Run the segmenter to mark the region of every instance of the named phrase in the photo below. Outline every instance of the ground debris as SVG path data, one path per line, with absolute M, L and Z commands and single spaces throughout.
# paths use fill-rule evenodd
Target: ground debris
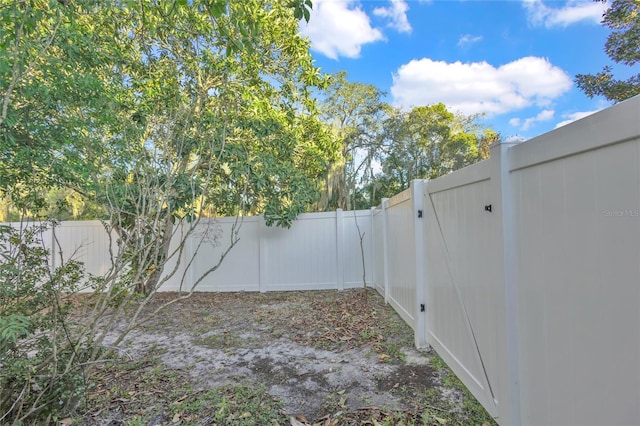
M 432 391 L 435 405 L 444 394 L 435 383 L 438 376 L 429 364 L 431 355 L 414 351 L 412 331 L 373 289 L 356 289 L 341 291 L 284 292 L 272 293 L 195 293 L 189 298 L 173 304 L 138 330 L 134 330 L 119 347 L 126 356 L 119 361 L 98 366 L 93 370 L 92 385 L 87 388 L 85 404 L 79 409 L 80 421 L 74 418 L 74 424 L 102 426 L 112 420 L 122 424 L 163 425 L 286 425 L 298 422 L 295 426 L 382 425 L 437 425 L 440 412 L 424 417 L 422 397 Z M 146 309 L 150 312 L 177 295 L 161 292 Z M 414 361 L 405 363 L 405 353 L 409 353 Z

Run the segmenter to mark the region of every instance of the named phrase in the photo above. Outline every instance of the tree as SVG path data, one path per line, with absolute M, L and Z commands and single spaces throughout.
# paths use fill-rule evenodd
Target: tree
M 9 25 L 2 41 L 8 48 L 2 59 L 4 98 L 1 126 L 5 143 L 1 191 L 16 203 L 37 213 L 46 204 L 41 189 L 67 187 L 104 206 L 104 217 L 120 235 L 120 242 L 138 247 L 141 241 L 168 241 L 174 220 L 197 218 L 203 209 L 220 214 L 264 213 L 268 223 L 286 226 L 316 198 L 315 181 L 334 148 L 324 128 L 319 124 L 308 88 L 323 83 L 323 78 L 313 66 L 307 43 L 297 34 L 297 6 L 277 0 L 268 4 L 258 0 L 245 2 L 205 1 L 95 3 L 91 1 L 14 4 L 3 12 Z M 160 252 L 154 268 L 167 254 Z M 153 284 L 153 280 L 141 285 L 140 291 Z
M 298 16 L 308 16 L 309 0 L 291 2 L 283 0 L 122 2 L 29 0 L 20 2 L 4 1 L 0 9 L 0 141 L 0 197 L 7 198 L 24 214 L 36 216 L 45 210 L 48 194 L 70 191 L 100 207 L 106 229 L 113 240 L 112 268 L 104 275 L 81 281 L 95 290 L 85 311 L 55 352 L 83 353 L 69 361 L 89 365 L 105 355 L 100 345 L 106 334 L 124 319 L 115 346 L 143 319 L 144 308 L 164 281 L 175 274 L 188 237 L 199 233 L 195 244 L 220 243 L 201 218 L 206 214 L 237 214 L 239 227 L 242 215 L 264 212 L 268 223 L 286 226 L 316 199 L 316 181 L 335 154 L 335 142 L 319 120 L 309 88 L 325 84 L 322 75 L 314 68 L 307 42 L 298 35 Z M 2 421 L 49 423 L 50 407 L 42 406 L 44 391 L 31 388 L 28 376 L 2 382 L 0 404 Z M 31 276 L 34 290 L 48 284 L 55 297 L 38 298 L 39 303 L 56 303 L 79 282 L 62 289 L 47 277 Z M 18 307 L 12 296 L 22 280 L 8 280 L 0 289 L 5 311 L 14 316 Z M 52 359 L 45 357 L 41 374 L 54 385 L 67 370 L 50 369 Z M 236 226 L 221 258 L 214 261 L 199 279 L 216 270 L 238 239 Z M 190 296 L 195 287 L 187 288 L 168 303 Z M 0 336 L 18 323 L 0 322 Z M 15 339 L 32 338 L 33 334 L 19 332 Z M 38 306 L 38 311 L 57 313 L 55 309 Z M 125 307 L 136 307 L 124 316 Z M 10 236 L 21 247 L 20 238 Z M 36 253 L 40 259 L 51 254 Z
M 612 0 L 610 7 L 604 12 L 602 24 L 612 30 L 605 44 L 605 52 L 615 62 L 630 66 L 634 66 L 640 59 L 640 3 L 635 0 Z M 624 80 L 614 78 L 611 67 L 607 65 L 602 71 L 594 75 L 590 74 L 578 74 L 575 78 L 576 85 L 590 97 L 603 96 L 610 101 L 619 102 L 636 95 L 640 94 L 640 72 Z
M 318 203 L 318 209 L 323 210 L 330 208 L 340 208 L 350 210 L 353 206 L 353 198 L 358 184 L 371 173 L 371 166 L 379 145 L 382 118 L 389 107 L 382 100 L 384 93 L 375 86 L 361 83 L 347 81 L 347 73 L 343 71 L 331 76 L 331 82 L 325 90 L 320 106 L 321 118 L 328 124 L 341 152 L 331 163 L 326 179 L 324 190 Z
M 479 137 L 476 116 L 453 115 L 443 103 L 417 107 L 408 112 L 396 110 L 389 114 L 383 125 L 384 130 L 383 143 L 384 149 L 379 152 L 378 158 L 383 170 L 365 190 L 369 194 L 371 204 L 376 204 L 384 197 L 389 197 L 408 188 L 412 180 L 424 178 L 432 179 L 489 157 L 488 145 L 500 139 L 498 134 L 488 129 Z

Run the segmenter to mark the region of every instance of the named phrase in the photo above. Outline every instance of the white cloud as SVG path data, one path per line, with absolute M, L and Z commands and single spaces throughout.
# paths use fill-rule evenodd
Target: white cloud
M 548 28 L 559 26 L 565 27 L 572 24 L 583 21 L 591 22 L 597 24 L 601 22 L 603 13 L 608 6 L 603 2 L 569 0 L 563 7 L 557 8 L 549 7 L 541 0 L 524 0 L 523 5 L 526 10 L 529 23 L 534 26 L 544 26 Z
M 380 30 L 371 26 L 369 18 L 365 12 L 358 6 L 357 2 L 352 0 L 340 1 L 315 0 L 309 23 L 301 21 L 300 26 L 301 33 L 310 38 L 313 49 L 332 59 L 336 59 L 340 56 L 355 58 L 359 56 L 363 45 L 377 41 L 384 40 L 384 36 Z
M 518 127 L 520 125 L 521 121 L 521 119 L 519 118 L 513 118 L 509 120 L 509 124 L 513 127 Z
M 556 124 L 555 128 L 558 128 L 565 125 L 600 111 L 601 110 L 591 110 L 593 111 L 574 112 L 576 113 L 567 114 L 563 114 L 563 117 L 567 119 L 563 121 Z
M 412 28 L 408 20 L 406 13 L 409 8 L 407 4 L 404 0 L 390 0 L 391 4 L 390 7 L 378 7 L 373 10 L 374 15 L 386 18 L 390 18 L 389 26 L 400 32 L 411 32 Z
M 523 142 L 527 140 L 528 139 L 523 136 L 519 135 L 514 135 L 507 137 L 505 140 L 505 142 L 512 143 L 518 143 Z
M 464 47 L 470 44 L 476 43 L 482 40 L 484 38 L 481 36 L 474 36 L 470 34 L 463 34 L 465 35 L 461 35 L 457 44 L 460 47 Z
M 533 125 L 538 122 L 547 121 L 552 120 L 556 112 L 553 110 L 543 110 L 535 116 L 525 119 L 521 129 L 525 131 L 529 129 Z
M 425 105 L 441 102 L 451 109 L 465 114 L 484 113 L 491 115 L 500 114 L 521 109 L 532 105 L 546 106 L 555 98 L 569 90 L 572 85 L 571 78 L 562 69 L 551 64 L 547 59 L 536 57 L 525 57 L 498 67 L 485 62 L 468 63 L 436 61 L 426 58 L 411 61 L 401 66 L 393 76 L 391 91 L 396 105 L 406 107 Z

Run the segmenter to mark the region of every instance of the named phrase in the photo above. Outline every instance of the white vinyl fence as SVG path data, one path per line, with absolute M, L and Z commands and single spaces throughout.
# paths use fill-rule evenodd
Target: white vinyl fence
M 289 229 L 266 226 L 262 217 L 245 217 L 242 221 L 239 234 L 240 240 L 215 272 L 207 276 L 198 286 L 198 291 L 257 291 L 343 289 L 363 286 L 362 252 L 356 222 L 367 241 L 371 233 L 371 210 L 345 212 L 338 210 L 337 212 L 301 214 Z M 216 263 L 228 245 L 232 225 L 236 222 L 236 218 L 220 218 L 212 225 L 219 230 L 219 245 L 204 244 L 198 247 L 200 236 L 197 231 L 189 240 L 181 262 L 182 269 L 193 259 L 192 265 L 187 274 L 188 279 L 181 285 L 178 279 L 172 279 L 163 286 L 162 291 L 187 290 L 206 270 Z M 366 272 L 372 269 L 371 244 L 363 244 Z M 209 225 L 203 222 L 202 227 Z
M 407 321 L 412 321 L 418 346 L 432 346 L 501 425 L 640 425 L 640 96 L 521 144 L 493 145 L 490 159 L 432 181 L 413 181 L 411 190 L 386 201 L 374 213 L 374 229 L 387 229 L 387 234 L 375 240 L 390 251 L 382 278 L 376 285 Z M 414 289 L 405 289 L 414 275 Z M 415 310 L 425 304 L 425 313 Z
M 203 219 L 186 241 L 176 273 L 162 286 L 161 291 L 188 291 L 208 269 L 217 264 L 222 253 L 229 247 L 232 227 L 236 223 L 239 230 L 239 242 L 229 253 L 216 271 L 206 276 L 197 286 L 197 291 L 254 291 L 344 289 L 363 286 L 363 278 L 372 279 L 363 273 L 363 253 L 365 262 L 364 266 L 366 274 L 373 275 L 372 250 L 372 210 L 353 211 L 345 212 L 339 211 L 327 213 L 301 214 L 289 229 L 274 227 L 267 227 L 262 217 Z M 67 221 L 46 232 L 43 238 L 45 246 L 51 251 L 53 267 L 71 258 L 83 262 L 88 273 L 100 276 L 105 274 L 111 267 L 111 258 L 117 254 L 115 231 L 110 237 L 100 221 Z M 177 231 L 172 246 L 172 251 L 183 237 Z M 175 259 L 165 267 L 165 271 L 171 270 L 175 264 Z M 360 234 L 363 238 L 362 250 L 360 243 Z M 110 240 L 114 250 L 109 251 Z
M 266 227 L 261 217 L 244 217 L 239 242 L 215 273 L 208 276 L 198 288 L 205 291 L 253 291 L 361 288 L 365 272 L 367 283 L 376 288 L 414 330 L 417 347 L 432 346 L 498 422 L 504 425 L 640 425 L 640 96 L 520 144 L 501 143 L 492 147 L 491 158 L 432 181 L 413 181 L 411 188 L 367 211 L 303 214 L 287 229 Z M 109 268 L 108 240 L 100 222 L 66 222 L 55 230 L 54 252 L 84 261 L 90 273 L 101 274 Z M 189 289 L 201 274 L 217 262 L 226 245 L 234 219 L 222 218 L 213 222 L 221 244 L 199 246 L 200 234 L 190 238 L 180 263 L 180 272 L 162 290 Z

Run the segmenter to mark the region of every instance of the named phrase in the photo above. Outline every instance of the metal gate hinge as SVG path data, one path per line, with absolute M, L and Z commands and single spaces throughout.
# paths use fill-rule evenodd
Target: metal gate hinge
M 420 312 L 425 312 L 425 304 L 420 304 Z
M 490 204 L 484 206 L 484 210 L 488 212 L 492 212 L 492 205 Z
M 423 216 L 423 212 L 422 210 L 418 210 L 418 218 L 422 218 Z

